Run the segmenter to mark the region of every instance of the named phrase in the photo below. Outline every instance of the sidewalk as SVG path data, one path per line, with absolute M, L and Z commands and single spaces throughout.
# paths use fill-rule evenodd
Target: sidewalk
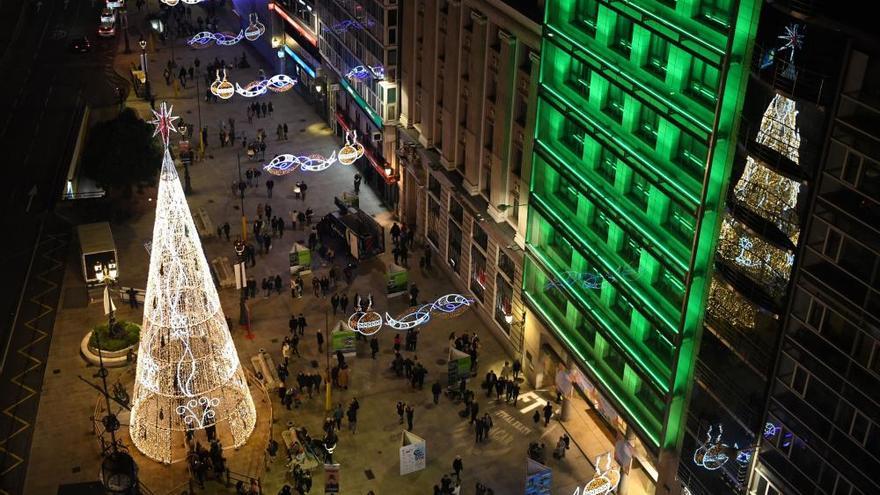
M 341 493 L 429 494 L 458 453 L 464 462 L 462 494 L 472 494 L 477 480 L 493 488 L 498 495 L 523 492 L 527 445 L 534 440 L 545 443 L 554 478 L 554 493 L 568 495 L 591 478 L 593 471 L 589 461 L 573 447 L 561 462 L 549 456 L 562 430 L 554 420 L 548 428 L 533 424 L 527 402 L 514 406 L 487 400 L 478 384 L 490 368 L 498 372 L 508 356 L 473 311 L 453 319 L 438 319 L 423 327 L 416 354 L 429 371 L 424 391 L 413 391 L 407 381 L 395 378 L 389 369 L 393 331 L 385 329 L 378 334 L 381 351 L 376 360 L 370 359 L 368 345 L 358 342 L 358 357 L 349 360 L 352 369 L 350 389 L 333 391 L 333 404 L 357 397 L 361 405 L 356 436 L 343 427 L 333 460 L 341 465 Z M 47 369 L 62 371 L 46 375 L 26 493 L 54 493 L 56 484 L 94 480 L 99 468 L 98 444 L 88 429 L 97 396 L 75 377 L 79 374 L 88 377 L 94 373 L 77 354 L 78 345 L 87 328 L 105 319 L 98 304 L 85 305 L 75 302 L 83 289 L 75 256 L 68 261 L 63 294 Z M 328 154 L 342 145 L 308 103 L 293 92 L 268 95 L 275 108 L 273 117 L 247 122 L 245 111 L 250 101 L 237 95 L 227 102 L 201 105 L 203 124 L 209 126 L 207 159 L 190 167 L 194 192 L 189 198 L 191 211 L 203 206 L 217 226 L 229 221 L 234 238 L 240 231 L 239 199 L 229 187 L 238 177 L 236 158 L 242 133 L 252 138 L 262 126 L 269 136 L 267 158 L 276 153 Z M 289 316 L 303 312 L 309 324 L 299 347 L 303 358 L 292 361 L 289 372 L 324 371 L 324 356 L 317 353 L 315 333 L 322 330 L 330 301 L 311 296 L 311 278 L 305 277 L 305 298 L 291 299 L 289 291 L 250 301 L 254 340 L 245 340 L 243 330 L 236 325 L 231 329 L 243 366 L 250 367 L 250 357 L 265 348 L 278 363 Z M 267 198 L 264 174 L 259 187 L 247 189 L 244 209 L 249 219 L 255 216 L 257 203 L 271 203 L 274 214 L 288 220 L 288 210 L 313 208 L 316 219 L 335 209 L 332 198 L 353 190 L 354 168 L 337 164 L 320 173 L 296 172 L 286 177 L 275 177 L 274 198 Z M 494 425 L 488 442 L 475 444 L 473 429 L 456 414 L 461 407 L 443 398 L 436 407 L 431 400 L 430 386 L 436 379 L 445 384 L 448 337 L 451 332 L 477 332 L 482 342 L 477 378 L 471 383 L 481 410 L 493 416 Z M 146 207 L 144 215 L 112 226 L 119 255 L 120 285 L 144 288 L 149 256 L 143 246 L 152 236 L 154 211 Z M 396 315 L 406 309 L 407 297 L 385 298 L 385 272 L 391 260 L 390 237 L 386 242 L 389 253 L 359 265 L 355 282 L 344 290 L 350 295 L 373 293 L 376 310 Z M 427 441 L 427 469 L 399 477 L 398 450 L 401 432 L 393 407 L 399 399 L 416 407 L 414 432 Z M 190 123 L 196 123 L 195 88 L 189 88 L 176 97 L 160 76 L 171 50 L 166 48 L 150 54 L 157 103 L 166 99 Z M 324 418 L 323 396 L 304 401 L 300 409 L 282 409 L 276 394 L 271 394 L 275 414 L 274 435 L 280 443 L 280 432 L 291 420 L 317 435 Z M 286 279 L 291 241 L 305 241 L 306 231 L 289 231 L 289 222 L 282 238 L 273 238 L 273 248 L 268 255 L 257 255 L 257 264 L 248 273 L 257 280 L 280 273 Z M 428 274 L 415 267 L 409 277 L 422 290 L 420 299 L 431 300 L 454 290 L 438 267 Z M 175 51 L 177 64 L 187 66 L 197 55 L 204 66 L 220 54 L 240 54 L 240 48 L 192 50 L 179 44 Z M 389 229 L 392 219 L 372 190 L 365 186 L 360 189 L 360 207 Z M 238 147 L 216 147 L 218 124 L 230 117 L 235 118 Z M 274 495 L 285 482 L 281 456 L 263 477 L 264 493 Z M 202 240 L 208 261 L 219 256 L 234 257 L 231 243 L 212 237 Z M 238 322 L 238 296 L 234 288 L 219 290 L 223 309 L 233 322 Z M 230 82 L 254 80 L 262 61 L 249 52 L 250 69 L 229 71 Z M 309 184 L 307 201 L 295 200 L 290 187 L 300 179 Z M 289 125 L 289 141 L 276 142 L 274 128 L 283 121 Z M 125 308 L 119 300 L 120 317 L 140 321 L 142 311 Z M 150 104 L 130 99 L 127 104 L 146 117 Z M 313 493 L 322 493 L 323 469 L 314 471 Z M 118 56 L 117 65 L 124 74 L 136 54 Z M 161 480 L 165 484 L 185 483 L 185 477 Z M 260 164 L 242 159 L 242 170 Z M 326 269 L 317 269 L 315 275 L 326 275 Z M 332 327 L 336 321 L 328 314 L 328 324 Z M 144 478 L 148 487 L 157 481 Z M 130 444 L 123 428 L 123 440 Z

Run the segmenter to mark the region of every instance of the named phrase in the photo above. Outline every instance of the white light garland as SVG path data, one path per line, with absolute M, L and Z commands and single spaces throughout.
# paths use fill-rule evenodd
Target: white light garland
M 235 92 L 244 97 L 256 97 L 264 94 L 269 90 L 276 92 L 284 92 L 293 88 L 298 81 L 285 74 L 278 74 L 268 78 L 250 82 L 245 87 L 241 87 L 237 82 L 235 85 Z
M 172 7 L 177 5 L 180 2 L 190 5 L 195 5 L 203 1 L 204 0 L 160 0 L 164 3 Z
M 596 460 L 596 472 L 594 476 L 583 488 L 577 487 L 573 495 L 607 495 L 614 491 L 617 487 L 620 481 L 620 473 L 619 468 L 612 465 L 611 454 L 607 452 L 604 456 L 600 455 Z M 605 469 L 602 468 L 602 462 L 603 456 L 606 460 Z
M 396 319 L 386 312 L 384 318 L 377 312 L 357 310 L 348 318 L 348 325 L 353 330 L 367 336 L 375 334 L 385 325 L 397 331 L 406 331 L 429 322 L 433 311 L 448 316 L 456 316 L 469 307 L 475 301 L 458 294 L 447 294 L 430 303 L 418 307 L 408 312 Z
M 729 450 L 729 446 L 721 442 L 723 431 L 722 425 L 718 425 L 718 435 L 713 439 L 712 435 L 713 427 L 710 427 L 707 433 L 706 441 L 695 450 L 693 457 L 694 463 L 699 466 L 711 471 L 721 468 L 729 459 L 727 452 Z
M 227 81 L 226 71 L 224 68 L 222 71 L 223 76 L 221 81 L 221 71 L 217 70 L 215 81 L 211 84 L 210 89 L 211 93 L 224 100 L 232 97 L 235 91 L 235 87 Z
M 173 130 L 173 120 L 163 103 L 154 121 L 165 146 L 156 203 L 156 214 L 145 301 L 143 322 L 130 420 L 130 435 L 135 446 L 148 457 L 166 463 L 173 461 L 173 448 L 183 444 L 184 431 L 216 425 L 218 437 L 234 447 L 242 446 L 253 431 L 256 421 L 256 410 L 215 289 L 199 238 L 168 148 L 168 136 Z
M 231 46 L 240 42 L 245 36 L 244 31 L 240 30 L 238 34 L 234 34 L 226 32 L 219 32 L 215 33 L 207 31 L 200 32 L 192 36 L 187 42 L 192 48 L 206 48 L 215 43 L 219 46 Z
M 382 65 L 370 66 L 359 65 L 353 68 L 346 73 L 346 78 L 354 80 L 364 80 L 371 77 L 377 80 L 384 80 L 385 76 L 384 68 Z
M 345 138 L 345 145 L 339 150 L 338 157 L 339 162 L 344 165 L 351 165 L 365 154 L 365 148 L 357 139 L 357 131 L 352 130 L 346 131 Z
M 258 19 L 257 13 L 251 13 L 249 16 L 249 23 L 248 27 L 244 31 L 244 35 L 247 40 L 253 42 L 260 38 L 265 32 L 266 28 Z

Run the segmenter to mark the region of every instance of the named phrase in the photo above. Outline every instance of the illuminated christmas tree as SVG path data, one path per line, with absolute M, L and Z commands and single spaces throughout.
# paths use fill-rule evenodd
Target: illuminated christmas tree
M 130 435 L 135 446 L 145 455 L 155 460 L 168 463 L 183 457 L 184 439 L 186 430 L 210 429 L 225 445 L 237 447 L 245 443 L 255 427 L 256 412 L 249 388 L 227 325 L 202 247 L 168 148 L 169 133 L 176 130 L 170 112 L 163 103 L 153 123 L 165 146 L 159 182 L 143 322 L 130 420 Z

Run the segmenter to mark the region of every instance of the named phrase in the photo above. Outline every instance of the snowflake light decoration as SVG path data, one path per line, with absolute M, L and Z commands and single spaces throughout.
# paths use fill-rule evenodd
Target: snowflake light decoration
M 335 23 L 331 26 L 324 26 L 323 28 L 324 32 L 331 31 L 335 32 L 337 34 L 341 34 L 349 31 L 350 30 L 362 30 L 374 26 L 375 23 L 371 20 L 367 19 L 363 21 L 360 21 L 349 19 Z
M 166 148 L 168 147 L 171 132 L 178 132 L 174 124 L 175 119 L 176 120 L 180 118 L 177 116 L 172 116 L 171 113 L 173 109 L 173 106 L 167 106 L 166 102 L 162 102 L 159 111 L 151 110 L 155 118 L 149 122 L 155 126 L 153 137 L 160 134 L 163 143 Z
M 789 62 L 793 62 L 794 57 L 796 50 L 800 50 L 803 45 L 805 36 L 802 29 L 803 26 L 799 24 L 791 24 L 784 28 L 785 33 L 777 37 L 785 43 L 779 48 L 780 51 L 785 50 L 789 50 Z

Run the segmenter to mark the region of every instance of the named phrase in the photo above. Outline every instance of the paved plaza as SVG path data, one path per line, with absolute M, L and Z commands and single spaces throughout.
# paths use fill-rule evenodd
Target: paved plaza
M 563 460 L 554 460 L 549 454 L 564 429 L 555 419 L 548 427 L 532 422 L 532 414 L 551 394 L 546 391 L 533 392 L 523 383 L 522 398 L 515 406 L 489 398 L 479 385 L 490 368 L 498 373 L 505 360 L 512 360 L 475 312 L 468 311 L 453 319 L 437 319 L 423 327 L 415 354 L 428 370 L 425 390 L 413 390 L 407 379 L 397 378 L 391 370 L 393 330 L 379 332 L 380 352 L 374 361 L 366 341 L 358 341 L 357 357 L 349 359 L 351 383 L 347 390 L 333 389 L 332 402 L 346 405 L 356 396 L 361 406 L 356 435 L 349 432 L 344 421 L 334 459 L 340 466 L 342 494 L 430 494 L 457 454 L 464 460 L 462 494 L 470 494 L 479 480 L 500 495 L 524 492 L 527 448 L 531 441 L 546 444 L 548 463 L 553 469 L 553 493 L 569 494 L 592 477 L 591 446 L 574 443 Z M 91 420 L 99 397 L 77 377 L 94 380 L 95 367 L 88 366 L 79 354 L 79 344 L 88 328 L 105 320 L 99 300 L 89 305 L 76 251 L 71 249 L 42 392 L 25 494 L 55 494 L 59 485 L 95 480 L 101 462 Z M 267 159 L 277 153 L 328 153 L 342 144 L 301 95 L 289 92 L 269 95 L 275 109 L 272 116 L 247 122 L 246 107 L 249 101 L 238 96 L 218 104 L 201 102 L 201 120 L 209 128 L 207 158 L 190 167 L 194 193 L 188 197 L 191 211 L 203 207 L 216 225 L 231 224 L 233 239 L 240 233 L 239 200 L 230 187 L 238 178 L 238 158 L 243 170 L 263 163 L 248 161 L 241 146 L 241 135 L 253 138 L 261 127 L 268 135 Z M 293 241 L 306 242 L 307 230 L 291 231 L 288 222 L 282 238 L 274 238 L 270 253 L 260 255 L 248 274 L 257 280 L 278 274 L 285 280 L 285 291 L 250 301 L 254 339 L 248 339 L 238 323 L 238 292 L 234 289 L 220 289 L 220 295 L 243 366 L 250 367 L 251 358 L 264 348 L 276 362 L 281 362 L 280 348 L 292 314 L 304 313 L 308 326 L 299 347 L 302 357 L 290 361 L 291 377 L 301 371 L 325 373 L 325 356 L 318 352 L 315 334 L 348 315 L 332 315 L 329 298 L 316 298 L 311 292 L 311 276 L 305 277 L 305 296 L 295 300 L 287 289 L 288 253 Z M 316 219 L 335 209 L 333 197 L 352 192 L 355 169 L 337 164 L 320 173 L 299 172 L 275 179 L 274 197 L 268 199 L 263 176 L 258 186 L 247 189 L 244 201 L 245 215 L 253 220 L 258 204 L 272 204 L 273 214 L 288 220 L 290 210 L 312 207 Z M 476 443 L 473 427 L 457 413 L 464 408 L 444 397 L 434 406 L 429 387 L 436 381 L 446 382 L 449 337 L 450 333 L 476 332 L 482 343 L 476 377 L 471 383 L 482 413 L 490 413 L 494 423 L 488 442 Z M 111 223 L 119 255 L 120 286 L 145 288 L 149 256 L 144 244 L 150 241 L 154 219 L 152 190 L 146 189 L 132 199 L 139 214 L 123 222 Z M 269 433 L 257 430 L 245 450 L 227 453 L 230 471 L 261 479 L 263 493 L 274 494 L 290 479 L 283 455 L 267 466 L 263 457 Z M 391 262 L 389 235 L 387 254 L 360 264 L 350 287 L 342 280 L 336 290 L 350 295 L 372 293 L 376 310 L 396 315 L 408 307 L 408 297 L 386 298 L 386 271 Z M 272 436 L 281 444 L 281 432 L 289 422 L 306 427 L 318 437 L 325 416 L 323 395 L 304 400 L 300 408 L 286 410 L 273 389 L 267 399 L 255 392 L 255 401 L 272 401 Z M 400 477 L 398 451 L 403 426 L 399 424 L 394 405 L 400 400 L 415 407 L 413 432 L 427 440 L 427 469 Z M 185 462 L 164 466 L 140 459 L 142 482 L 155 493 L 180 493 L 189 486 Z M 193 85 L 176 95 L 156 68 L 153 80 L 158 102 L 167 100 L 188 123 L 197 123 L 198 113 Z M 452 281 L 436 266 L 427 272 L 411 264 L 410 281 L 419 285 L 421 302 L 455 291 Z M 387 231 L 394 220 L 367 185 L 360 188 L 360 208 L 378 220 Z M 175 51 L 177 64 L 187 67 L 197 55 L 204 65 L 215 57 L 233 56 L 217 47 L 194 52 L 179 41 Z M 223 256 L 234 260 L 232 243 L 214 236 L 201 239 L 208 260 Z M 254 80 L 263 61 L 254 52 L 248 51 L 251 68 L 229 71 L 229 80 Z M 237 141 L 233 147 L 218 147 L 218 125 L 235 118 Z M 142 313 L 117 298 L 118 317 L 141 323 Z M 168 47 L 150 53 L 151 67 L 162 68 L 171 54 Z M 110 380 L 130 383 L 133 367 L 111 370 Z M 291 188 L 298 179 L 308 182 L 306 201 L 295 198 Z M 150 105 L 131 96 L 126 104 L 147 118 Z M 121 74 L 138 56 L 120 54 L 115 65 Z M 323 493 L 323 469 L 315 469 L 312 493 Z M 274 129 L 287 122 L 290 139 L 277 142 Z M 328 261 L 316 256 L 314 275 L 327 275 Z M 219 484 L 208 484 L 205 493 L 225 493 Z M 130 445 L 126 428 L 122 429 L 123 442 Z M 411 259 L 421 257 L 422 250 L 416 247 Z

